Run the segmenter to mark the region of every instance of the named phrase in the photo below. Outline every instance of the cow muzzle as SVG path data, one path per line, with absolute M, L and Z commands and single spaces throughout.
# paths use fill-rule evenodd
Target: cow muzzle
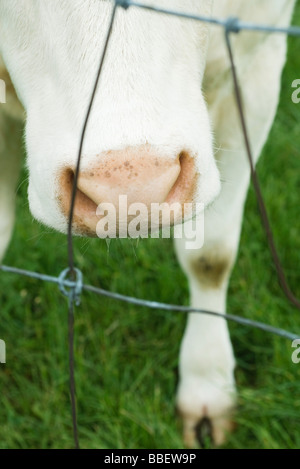
M 146 236 L 148 232 L 158 230 L 168 223 L 172 225 L 183 222 L 184 217 L 192 215 L 193 197 L 196 190 L 198 177 L 196 172 L 194 158 L 186 151 L 182 151 L 176 158 L 164 157 L 148 145 L 140 147 L 131 147 L 124 150 L 109 151 L 99 155 L 88 169 L 84 168 L 79 174 L 73 218 L 73 229 L 75 234 L 86 236 L 110 237 L 135 237 L 133 227 L 139 235 Z M 61 171 L 59 179 L 58 197 L 59 205 L 67 220 L 70 212 L 71 197 L 73 188 L 75 169 L 67 166 Z

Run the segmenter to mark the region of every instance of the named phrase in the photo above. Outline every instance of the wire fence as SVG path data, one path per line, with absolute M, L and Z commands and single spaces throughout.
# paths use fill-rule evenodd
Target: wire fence
M 81 295 L 84 290 L 119 301 L 154 309 L 164 310 L 181 313 L 196 313 L 214 316 L 226 321 L 231 321 L 247 327 L 256 328 L 292 341 L 299 338 L 300 332 L 298 334 L 238 316 L 199 309 L 145 300 L 123 295 L 85 284 L 83 280 L 82 272 L 75 267 L 73 243 L 73 222 L 75 202 L 83 148 L 86 133 L 96 93 L 99 85 L 104 63 L 106 59 L 117 11 L 120 7 L 125 10 L 132 8 L 139 8 L 161 14 L 179 17 L 183 19 L 204 22 L 223 28 L 225 41 L 229 57 L 237 107 L 247 155 L 251 172 L 251 176 L 257 199 L 260 214 L 280 284 L 286 297 L 296 308 L 300 310 L 300 301 L 292 292 L 286 279 L 274 241 L 273 233 L 270 224 L 259 181 L 255 168 L 245 117 L 242 100 L 242 94 L 239 84 L 230 37 L 233 34 L 237 34 L 244 30 L 256 32 L 263 32 L 271 34 L 282 34 L 300 37 L 300 27 L 291 26 L 286 28 L 245 22 L 233 17 L 225 19 L 206 17 L 173 10 L 160 8 L 128 0 L 114 0 L 103 48 L 100 57 L 99 66 L 94 85 L 89 102 L 80 138 L 76 169 L 74 177 L 68 224 L 68 267 L 57 277 L 7 266 L 0 264 L 0 270 L 4 272 L 33 278 L 45 282 L 57 284 L 62 294 L 68 298 L 69 362 L 70 388 L 73 429 L 75 447 L 79 449 L 79 442 L 76 411 L 76 396 L 74 372 L 74 305 L 80 306 Z

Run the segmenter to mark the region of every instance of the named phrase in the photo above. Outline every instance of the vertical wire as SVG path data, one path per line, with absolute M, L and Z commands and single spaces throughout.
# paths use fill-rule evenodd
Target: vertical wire
M 72 228 L 78 181 L 83 148 L 85 136 L 95 97 L 107 51 L 116 14 L 117 5 L 115 2 L 112 12 L 102 54 L 100 60 L 99 66 L 89 104 L 84 122 L 81 135 L 76 167 L 73 183 L 69 216 L 68 223 L 68 232 L 67 236 L 68 242 L 68 256 L 69 274 L 74 281 L 76 277 L 74 266 L 74 258 L 73 237 Z M 69 299 L 68 320 L 68 333 L 69 355 L 69 380 L 71 403 L 73 432 L 75 447 L 76 449 L 80 449 L 78 433 L 76 406 L 76 393 L 74 353 L 74 291 L 71 291 Z
M 89 120 L 94 101 L 105 59 L 115 19 L 116 14 L 117 4 L 114 4 L 111 16 L 107 34 L 105 41 L 104 47 L 102 53 L 98 70 L 93 90 L 91 96 L 85 119 L 81 135 L 80 143 L 78 152 L 77 163 L 73 183 L 68 224 L 68 261 L 70 272 L 73 273 L 74 271 L 74 257 L 73 240 L 72 227 L 74 215 L 74 211 L 80 167 L 82 157 L 82 153 L 87 127 Z
M 72 419 L 73 434 L 75 446 L 75 449 L 80 449 L 78 433 L 77 415 L 76 408 L 76 386 L 75 381 L 74 350 L 74 299 L 70 298 L 69 302 L 68 317 L 68 333 L 69 355 L 69 382 L 71 403 Z
M 225 28 L 225 37 L 230 61 L 235 93 L 237 106 L 245 144 L 247 156 L 249 161 L 252 181 L 255 191 L 262 222 L 266 235 L 269 247 L 275 266 L 279 282 L 285 295 L 288 299 L 296 308 L 300 310 L 300 301 L 292 292 L 286 279 L 275 243 L 273 233 L 264 201 L 258 176 L 256 171 L 247 128 L 242 99 L 232 48 L 230 38 L 230 29 Z

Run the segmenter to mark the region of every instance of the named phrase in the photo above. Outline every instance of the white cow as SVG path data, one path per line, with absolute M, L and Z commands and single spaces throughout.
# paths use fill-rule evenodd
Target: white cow
M 127 195 L 130 203 L 140 202 L 149 207 L 152 202 L 199 202 L 205 205 L 205 244 L 200 250 L 186 250 L 184 239 L 175 240 L 178 258 L 189 280 L 192 306 L 225 313 L 227 285 L 238 247 L 244 203 L 249 181 L 249 169 L 236 109 L 229 63 L 222 28 L 131 8 L 118 11 L 105 66 L 95 101 L 85 141 L 79 187 L 74 219 L 74 231 L 81 235 L 94 235 L 97 222 L 96 207 L 103 202 L 117 203 L 120 195 Z M 1 159 L 0 240 L 1 256 L 5 251 L 12 231 L 16 182 L 18 167 L 13 154 L 7 154 L 8 136 L 4 134 L 6 115 L 15 118 L 23 114 L 19 100 L 25 109 L 26 125 L 25 135 L 29 173 L 29 202 L 32 213 L 40 221 L 62 232 L 66 232 L 71 189 L 80 135 L 112 8 L 112 1 L 101 0 L 0 0 L 0 78 L 5 80 L 7 88 L 7 104 L 0 104 Z M 190 314 L 180 353 L 180 381 L 176 401 L 184 423 L 184 441 L 189 446 L 194 446 L 197 427 L 203 419 L 210 419 L 215 444 L 222 444 L 232 425 L 232 413 L 235 405 L 234 358 L 226 322 L 209 316 Z M 286 56 L 286 40 L 283 35 L 243 32 L 233 38 L 237 67 L 242 88 L 253 152 L 257 160 L 270 130 L 278 103 L 281 75 Z M 153 5 L 222 18 L 236 16 L 248 21 L 287 26 L 290 22 L 295 0 L 184 0 L 152 0 Z M 17 101 L 9 76 L 16 90 Z

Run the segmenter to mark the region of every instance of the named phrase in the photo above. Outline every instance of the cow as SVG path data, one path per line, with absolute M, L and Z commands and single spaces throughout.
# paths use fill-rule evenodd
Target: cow
M 73 222 L 73 231 L 75 235 L 105 237 L 98 225 L 99 218 L 98 207 L 105 202 L 117 207 L 120 196 L 126 196 L 131 204 L 139 203 L 150 209 L 152 203 L 193 207 L 187 215 L 174 214 L 172 222 L 186 223 L 198 214 L 194 207 L 202 207 L 205 221 L 204 244 L 197 249 L 186 249 L 187 232 L 175 240 L 176 253 L 189 282 L 192 307 L 225 314 L 227 288 L 237 252 L 250 173 L 238 116 L 223 28 L 131 7 L 125 10 L 118 8 L 105 62 L 85 138 Z M 66 233 L 80 135 L 114 4 L 108 0 L 0 0 L 0 78 L 6 83 L 6 104 L 0 105 L 1 208 L 0 256 L 4 256 L 13 229 L 15 193 L 20 161 L 6 151 L 11 137 L 5 132 L 7 119 L 25 119 L 25 138 L 29 176 L 28 198 L 31 212 L 37 220 L 61 232 Z M 214 444 L 221 445 L 233 427 L 236 392 L 234 376 L 235 361 L 226 321 L 213 317 L 190 313 L 181 346 L 177 406 L 183 422 L 183 438 L 186 446 L 193 448 L 200 423 L 210 421 Z M 273 122 L 279 99 L 281 76 L 286 57 L 287 44 L 285 35 L 242 32 L 232 40 L 254 160 L 258 159 Z M 154 6 L 219 18 L 236 17 L 249 22 L 285 26 L 290 24 L 295 0 L 185 0 L 152 0 Z M 121 229 L 120 212 L 117 208 L 117 237 Z

